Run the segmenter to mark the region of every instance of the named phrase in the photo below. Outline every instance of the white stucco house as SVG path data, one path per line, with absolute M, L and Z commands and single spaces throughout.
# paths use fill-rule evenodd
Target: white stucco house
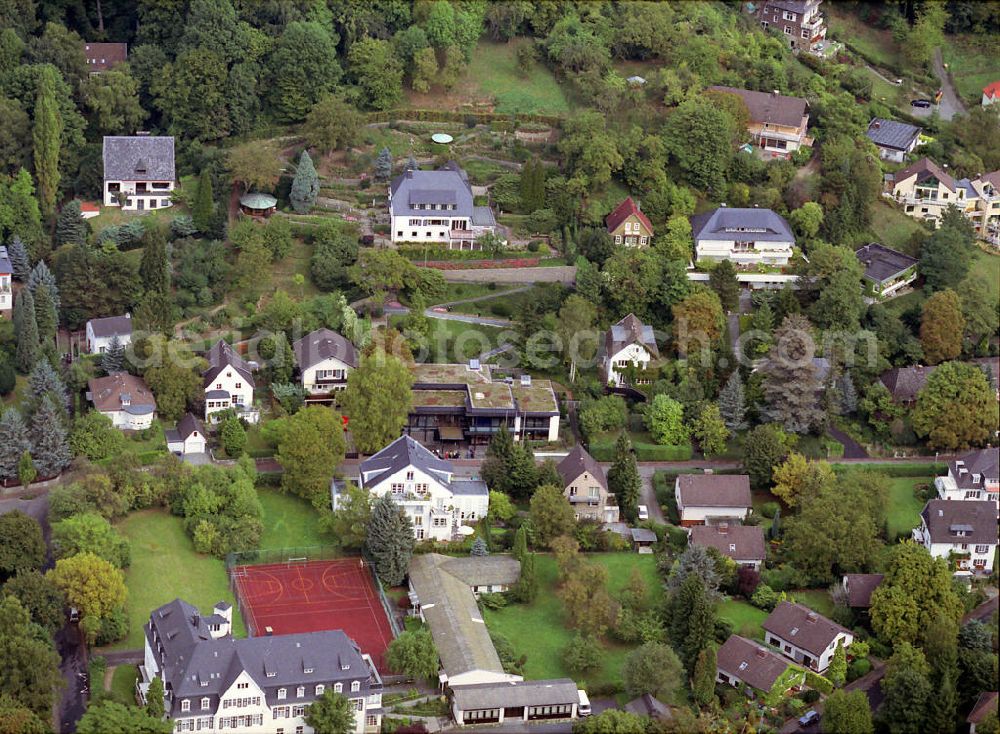
M 206 357 L 210 367 L 202 373 L 205 398 L 205 419 L 214 422 L 211 416 L 224 410 L 233 409 L 240 418 L 254 425 L 259 419 L 259 411 L 254 408 L 253 400 L 254 382 L 252 373 L 254 367 L 242 358 L 230 344 L 220 340 L 211 347 Z
M 340 334 L 329 329 L 323 328 L 312 332 L 294 342 L 293 350 L 300 375 L 300 382 L 306 393 L 312 395 L 323 394 L 346 389 L 348 372 L 358 367 L 358 354 L 353 344 Z
M 794 235 L 787 221 L 772 210 L 759 208 L 739 208 L 722 206 L 714 210 L 691 217 L 692 233 L 694 239 L 696 260 L 717 261 L 730 260 L 736 264 L 786 266 L 792 256 L 795 243 Z
M 403 509 L 413 524 L 414 536 L 418 541 L 428 539 L 447 541 L 463 537 L 472 528 L 462 531 L 463 526 L 473 524 L 486 517 L 488 510 L 488 488 L 481 479 L 455 476 L 454 469 L 450 462 L 440 459 L 410 436 L 403 436 L 361 463 L 358 485 L 377 498 L 388 495 Z M 332 508 L 337 511 L 341 487 L 335 480 L 332 486 Z
M 313 734 L 304 717 L 309 706 L 330 689 L 347 697 L 354 711 L 353 733 L 380 731 L 382 682 L 370 656 L 361 652 L 357 644 L 341 630 L 336 630 L 236 639 L 232 636 L 232 605 L 218 602 L 210 614 L 202 615 L 197 608 L 178 598 L 154 610 L 144 628 L 144 656 L 135 690 L 141 703 L 146 704 L 152 679 L 159 676 L 165 687 L 164 707 L 175 732 L 209 731 L 228 732 L 248 731 L 257 734 Z
M 13 307 L 12 283 L 13 271 L 13 267 L 9 258 L 8 252 L 6 246 L 0 246 L 0 312 L 11 312 Z
M 838 645 L 842 644 L 845 648 L 854 642 L 853 632 L 800 604 L 784 601 L 779 603 L 762 624 L 765 634 L 765 642 L 780 651 L 782 655 L 811 670 L 821 673 L 827 670 Z
M 652 362 L 660 357 L 652 326 L 644 324 L 633 314 L 629 314 L 610 328 L 601 344 L 599 353 L 600 369 L 606 384 L 612 387 L 621 387 L 629 384 L 629 378 L 625 373 L 632 368 L 637 369 L 635 380 L 636 384 L 645 384 L 652 381 L 652 374 L 649 378 L 642 376 L 650 367 Z
M 913 539 L 924 546 L 933 557 L 946 559 L 951 563 L 956 576 L 968 576 L 978 573 L 989 573 L 993 569 L 998 541 L 998 529 L 995 503 L 975 500 L 955 501 L 933 499 L 928 501 L 921 513 L 921 524 L 912 531 Z
M 178 422 L 176 429 L 166 429 L 165 434 L 168 451 L 178 456 L 183 457 L 190 454 L 202 454 L 206 452 L 206 438 L 194 415 L 187 412 Z
M 724 522 L 729 524 L 742 522 L 750 514 L 752 507 L 749 479 L 747 475 L 683 474 L 675 480 L 675 498 L 682 526 L 687 527 Z
M 86 349 L 87 354 L 102 354 L 107 351 L 116 336 L 121 346 L 127 348 L 132 340 L 132 323 L 130 313 L 123 316 L 117 316 L 87 320 L 85 327 Z
M 1000 513 L 1000 448 L 988 448 L 972 452 L 949 462 L 947 475 L 936 477 L 934 483 L 939 498 L 943 500 L 974 501 L 991 501 Z
M 119 372 L 108 376 L 89 380 L 86 396 L 97 411 L 110 418 L 116 428 L 128 430 L 143 430 L 149 428 L 156 416 L 156 403 L 153 395 L 142 378 L 123 372 Z
M 174 153 L 174 137 L 139 135 L 135 136 L 105 136 L 103 140 L 103 205 L 120 207 L 127 211 L 144 211 L 172 207 L 171 194 L 176 185 Z

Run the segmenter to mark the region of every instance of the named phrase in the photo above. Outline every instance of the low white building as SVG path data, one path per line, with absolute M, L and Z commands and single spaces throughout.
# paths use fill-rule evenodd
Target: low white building
M 165 434 L 168 451 L 178 456 L 183 457 L 190 454 L 202 454 L 206 452 L 206 438 L 194 415 L 187 412 L 178 422 L 176 429 L 166 429 Z
M 106 352 L 116 337 L 121 346 L 127 348 L 132 342 L 132 323 L 130 313 L 123 316 L 116 316 L 88 320 L 85 326 L 86 348 L 87 354 L 102 354 Z
M 136 136 L 105 136 L 103 140 L 103 205 L 120 207 L 128 211 L 145 211 L 172 206 L 171 196 L 176 184 L 173 137 L 140 135 Z
M 312 395 L 323 394 L 346 389 L 348 372 L 358 367 L 358 356 L 354 345 L 340 334 L 329 329 L 324 328 L 312 332 L 294 342 L 293 350 L 300 375 L 301 384 L 306 393 Z
M 220 340 L 208 351 L 207 358 L 210 367 L 202 373 L 205 398 L 205 419 L 214 422 L 211 416 L 216 413 L 231 409 L 235 410 L 238 416 L 252 424 L 258 423 L 260 413 L 254 408 L 253 393 L 255 385 L 252 373 L 253 367 L 240 356 L 232 346 Z
M 622 387 L 630 383 L 630 376 L 634 371 L 636 384 L 646 384 L 652 381 L 652 375 L 644 376 L 653 361 L 659 358 L 658 348 L 652 326 L 644 324 L 633 314 L 629 314 L 609 329 L 601 345 L 599 357 L 601 372 L 606 384 L 612 387 Z
M 948 560 L 953 566 L 955 575 L 968 576 L 977 573 L 989 573 L 993 569 L 998 541 L 998 532 L 996 506 L 994 502 L 969 500 L 957 501 L 935 499 L 927 502 L 921 513 L 921 524 L 912 531 L 913 539 L 924 546 L 933 557 Z
M 120 372 L 104 377 L 89 380 L 86 396 L 97 411 L 110 418 L 116 428 L 127 430 L 144 430 L 150 427 L 156 416 L 156 404 L 154 396 L 141 378 L 124 372 Z
M 6 246 L 0 246 L 0 311 L 11 312 L 13 307 L 12 286 L 13 269 Z
M 906 123 L 878 118 L 873 118 L 870 122 L 866 135 L 879 150 L 879 154 L 882 159 L 902 164 L 908 154 L 912 153 L 919 144 L 920 140 L 920 128 Z
M 304 721 L 307 708 L 329 689 L 346 696 L 354 710 L 354 733 L 380 731 L 382 682 L 370 656 L 361 653 L 356 643 L 340 630 L 237 639 L 232 637 L 232 607 L 222 601 L 205 617 L 197 609 L 179 598 L 153 611 L 145 630 L 144 660 L 136 686 L 140 701 L 145 705 L 152 679 L 159 676 L 165 687 L 164 703 L 166 715 L 172 719 L 174 732 L 209 731 L 229 732 L 246 731 L 256 734 L 311 734 L 314 730 Z
M 722 206 L 714 210 L 691 217 L 692 233 L 694 239 L 696 260 L 716 261 L 729 260 L 737 264 L 786 266 L 792 256 L 795 243 L 794 235 L 787 221 L 771 209 L 751 208 L 738 208 Z
M 784 601 L 779 603 L 762 624 L 765 634 L 765 642 L 780 651 L 784 656 L 805 667 L 819 673 L 826 671 L 839 644 L 847 647 L 855 641 L 852 632 L 808 608 L 800 604 Z
M 943 500 L 976 501 L 992 502 L 1000 513 L 1000 448 L 988 448 L 972 452 L 949 462 L 947 475 L 936 477 L 934 482 L 939 498 Z
M 390 496 L 405 512 L 412 522 L 416 540 L 448 541 L 463 537 L 468 531 L 461 528 L 486 518 L 489 504 L 488 488 L 481 479 L 455 476 L 453 465 L 447 461 L 440 459 L 410 436 L 403 436 L 361 463 L 358 485 L 375 497 Z M 332 508 L 337 511 L 341 489 L 335 481 L 332 487 Z
M 740 522 L 748 517 L 752 509 L 751 495 L 748 475 L 682 474 L 675 480 L 675 498 L 682 527 L 689 527 L 697 525 Z

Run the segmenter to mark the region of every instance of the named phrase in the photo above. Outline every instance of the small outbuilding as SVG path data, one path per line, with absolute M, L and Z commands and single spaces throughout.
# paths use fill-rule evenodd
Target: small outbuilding
M 187 412 L 178 422 L 176 429 L 166 429 L 165 434 L 168 450 L 178 456 L 183 457 L 190 454 L 201 454 L 206 452 L 206 438 L 194 415 Z
M 258 192 L 250 192 L 240 198 L 240 210 L 245 215 L 257 218 L 268 218 L 275 212 L 277 201 L 275 197 L 269 194 Z

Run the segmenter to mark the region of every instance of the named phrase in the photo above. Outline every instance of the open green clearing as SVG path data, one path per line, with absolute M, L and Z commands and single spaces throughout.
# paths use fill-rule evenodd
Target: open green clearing
M 287 256 L 276 262 L 271 267 L 271 282 L 274 290 L 282 289 L 294 298 L 306 298 L 316 295 L 321 292 L 312 282 L 310 274 L 310 261 L 313 248 L 298 238 L 293 238 L 292 246 Z M 304 281 L 301 285 L 295 282 L 295 275 L 301 275 Z
M 735 633 L 748 638 L 763 640 L 762 622 L 767 618 L 768 613 L 744 601 L 729 599 L 717 605 L 716 612 L 719 618 L 727 620 L 732 624 Z
M 919 255 L 911 244 L 912 236 L 918 232 L 927 232 L 917 220 L 908 216 L 885 201 L 877 201 L 872 209 L 873 214 L 871 228 L 878 242 L 886 246 L 914 256 Z
M 829 592 L 825 589 L 805 589 L 789 592 L 795 601 L 825 616 L 829 617 L 834 612 L 834 604 Z
M 943 62 L 948 65 L 948 69 L 959 94 L 967 104 L 979 104 L 982 96 L 982 90 L 987 84 L 1000 79 L 1000 56 L 996 44 L 996 35 L 978 37 L 969 35 L 948 36 L 941 49 Z
M 550 555 L 539 555 L 537 564 L 540 592 L 531 605 L 513 604 L 498 610 L 484 610 L 484 618 L 490 630 L 507 638 L 518 655 L 524 655 L 528 658 L 524 670 L 526 679 L 541 679 L 565 677 L 576 679 L 562 664 L 562 651 L 575 634 L 563 624 L 563 604 L 555 593 L 557 582 L 557 569 L 554 557 Z M 649 605 L 657 604 L 662 596 L 662 586 L 656 568 L 654 556 L 628 553 L 611 553 L 607 554 L 587 554 L 585 559 L 605 566 L 609 573 L 609 590 L 615 597 L 629 580 L 632 568 L 639 568 L 647 584 Z M 605 642 L 601 667 L 589 673 L 580 683 L 588 687 L 611 684 L 621 685 L 621 670 L 625 659 L 634 646 Z
M 111 687 L 108 691 L 114 699 L 126 704 L 132 704 L 135 700 L 135 683 L 138 677 L 138 668 L 134 665 L 125 664 L 115 667 L 112 674 Z
M 278 549 L 292 547 L 307 547 L 330 544 L 330 540 L 321 534 L 319 526 L 319 512 L 308 503 L 297 496 L 286 494 L 276 489 L 258 489 L 258 497 L 263 508 L 263 517 L 264 529 L 260 543 L 260 549 Z
M 208 610 L 220 600 L 234 604 L 234 636 L 245 637 L 245 628 L 229 586 L 223 560 L 195 552 L 192 542 L 184 530 L 181 518 L 160 510 L 148 510 L 133 513 L 117 524 L 117 528 L 131 543 L 132 563 L 125 573 L 128 594 L 127 607 L 130 624 L 129 634 L 111 649 L 135 649 L 143 647 L 143 626 L 152 610 L 179 597 L 202 610 Z
M 501 335 L 510 333 L 509 329 L 469 323 L 460 321 L 440 319 L 432 319 L 427 350 L 414 350 L 415 361 L 433 363 L 445 363 L 464 362 L 499 345 Z M 392 317 L 391 324 L 399 328 L 405 317 Z
M 868 58 L 887 69 L 900 69 L 904 65 L 898 45 L 893 40 L 890 32 L 876 28 L 863 22 L 849 10 L 836 11 L 832 7 L 824 8 L 827 12 L 827 21 L 831 38 L 847 43 Z
M 521 75 L 517 69 L 516 52 L 520 45 L 530 43 L 530 39 L 516 39 L 508 43 L 480 42 L 473 54 L 460 85 L 471 84 L 484 96 L 495 98 L 495 111 L 501 113 L 531 113 L 560 115 L 569 112 L 570 106 L 562 88 L 548 69 L 538 62 L 533 62 L 530 74 L 526 77 Z
M 934 480 L 932 476 L 912 478 L 894 478 L 890 480 L 890 497 L 887 518 L 890 533 L 894 535 L 906 535 L 920 523 L 920 513 L 925 503 L 914 494 L 915 487 L 922 484 L 931 484 Z

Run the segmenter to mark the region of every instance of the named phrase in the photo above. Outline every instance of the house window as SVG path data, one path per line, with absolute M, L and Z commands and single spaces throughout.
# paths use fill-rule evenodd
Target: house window
M 338 682 L 334 684 L 334 692 L 337 693 L 341 693 L 343 690 L 343 684 L 339 682 Z
M 182 712 L 186 712 L 190 711 L 190 701 L 187 699 L 185 699 L 181 701 L 181 710 Z
M 622 236 L 620 235 L 616 235 L 615 238 L 615 243 L 617 244 L 621 244 L 622 242 Z
M 298 686 L 296 690 L 296 694 L 297 698 L 301 698 L 304 697 L 305 693 L 305 687 L 303 686 Z
M 391 486 L 391 493 L 395 495 L 402 495 L 404 492 L 404 484 L 400 483 L 392 483 Z
M 210 707 L 210 699 L 207 697 L 203 697 L 201 700 L 201 709 L 204 710 L 208 710 Z
M 157 200 L 155 199 L 151 199 L 149 204 L 151 209 L 153 208 L 157 208 Z
M 303 716 L 305 712 L 305 706 L 294 706 L 292 709 L 292 716 L 295 717 Z
M 784 20 L 789 21 L 795 21 L 797 17 L 796 13 L 788 11 L 784 11 L 782 16 Z
M 222 388 L 222 383 L 216 383 L 215 388 L 217 390 L 221 390 Z
M 648 237 L 643 235 L 640 239 L 640 244 L 645 246 L 648 242 Z
M 237 683 L 237 689 L 242 690 L 244 689 L 248 689 L 249 685 L 249 683 L 247 682 Z
M 422 526 L 423 517 L 420 515 L 414 515 L 412 519 L 413 521 L 414 526 L 418 526 L 416 527 Z
M 277 692 L 277 698 L 280 700 L 286 699 L 287 695 L 287 689 L 283 688 L 279 688 Z
M 425 531 L 422 529 L 416 529 L 415 534 L 417 540 L 423 540 L 425 537 Z
M 397 237 L 402 237 L 403 235 L 403 231 L 397 231 Z
M 447 518 L 437 517 L 433 519 L 433 527 L 447 527 Z
M 413 481 L 414 479 L 414 472 L 412 471 L 408 471 L 406 475 L 406 480 L 409 481 Z
M 784 26 L 784 32 L 787 36 L 792 34 L 792 27 L 790 26 Z
M 360 689 L 360 682 L 358 681 L 353 681 L 351 684 L 351 691 L 354 692 L 358 692 Z
M 810 37 L 810 31 L 807 29 L 802 29 L 801 34 L 802 39 L 806 39 Z
M 317 684 L 315 688 L 315 696 L 320 696 L 324 694 L 325 688 L 324 684 Z
M 989 545 L 976 545 L 975 550 L 976 554 L 984 554 L 988 553 L 989 549 Z

